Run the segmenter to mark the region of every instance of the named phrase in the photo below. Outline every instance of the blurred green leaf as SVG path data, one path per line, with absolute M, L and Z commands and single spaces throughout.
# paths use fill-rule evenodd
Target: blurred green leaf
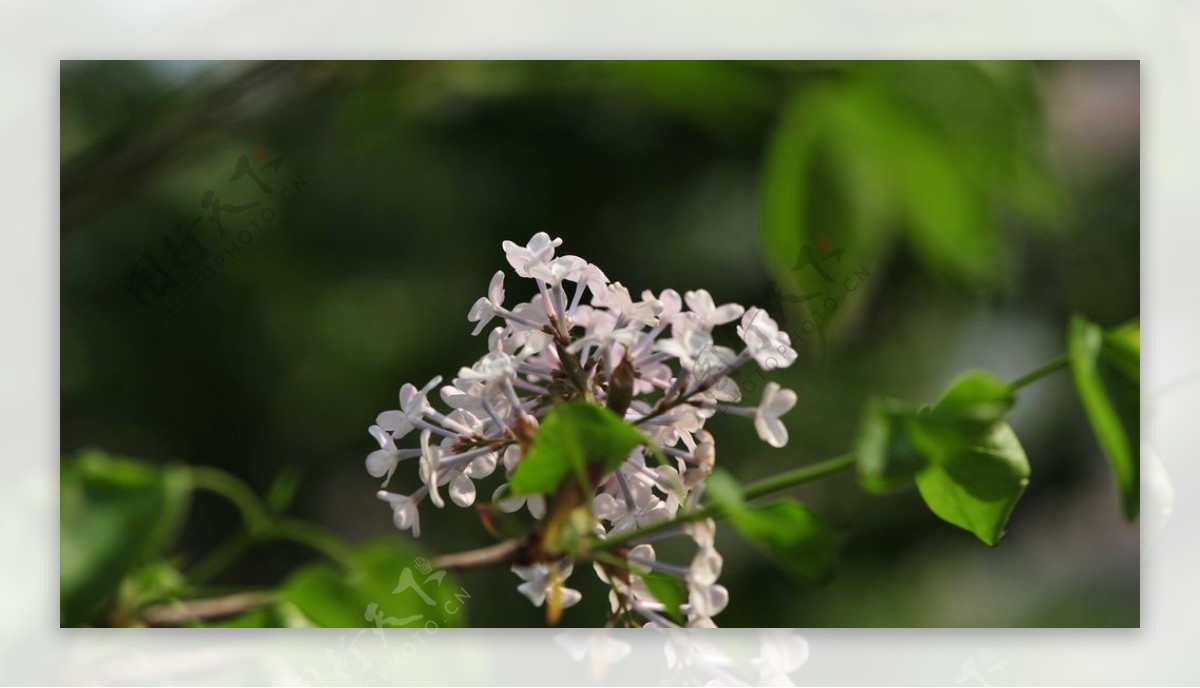
M 885 221 L 890 208 L 884 176 L 873 156 L 844 131 L 838 113 L 845 87 L 818 81 L 794 96 L 784 109 L 767 148 L 762 184 L 760 240 L 765 258 L 779 285 L 785 305 L 810 318 L 823 339 L 827 327 L 865 305 L 867 290 L 856 285 L 852 299 L 845 283 L 855 267 L 868 270 L 888 248 L 891 225 Z M 812 351 L 814 344 L 798 340 L 799 347 Z
M 186 592 L 188 586 L 185 576 L 169 561 L 156 561 L 139 569 L 125 577 L 121 584 L 118 595 L 118 606 L 124 614 L 132 616 L 142 607 L 151 604 L 166 602 L 181 598 Z
M 997 423 L 965 442 L 957 437 L 942 435 L 932 442 L 941 442 L 935 453 L 935 460 L 916 475 L 916 484 L 927 505 L 939 518 L 975 534 L 986 545 L 995 546 L 1001 538 L 1013 509 L 1028 483 L 1030 471 L 1028 460 L 1015 434 L 1007 424 Z
M 837 110 L 840 122 L 858 146 L 873 153 L 877 165 L 886 172 L 887 185 L 910 244 L 931 271 L 953 281 L 973 286 L 993 284 L 1002 270 L 1003 248 L 989 206 L 990 201 L 973 182 L 967 170 L 968 164 L 923 113 L 890 92 L 867 82 L 859 82 L 846 90 Z
M 465 623 L 469 595 L 448 572 L 429 570 L 429 562 L 410 549 L 394 541 L 370 545 L 354 553 L 348 569 L 340 569 L 328 563 L 313 564 L 291 574 L 280 589 L 281 600 L 292 605 L 315 625 L 329 628 L 376 627 L 378 623 L 386 627 L 423 626 L 433 621 L 439 627 L 458 627 Z
M 740 513 L 745 507 L 741 489 L 736 479 L 725 470 L 717 469 L 705 480 L 704 499 L 716 506 L 725 514 L 731 514 Z
M 888 251 L 895 237 L 903 236 L 929 271 L 949 281 L 973 288 L 995 286 L 1005 273 L 1007 255 L 1002 239 L 1000 210 L 1006 203 L 1037 224 L 1061 224 L 1064 204 L 1062 191 L 1049 166 L 1037 84 L 1030 67 L 964 62 L 907 62 L 899 63 L 864 63 L 835 76 L 806 83 L 785 106 L 768 144 L 763 171 L 761 240 L 763 254 L 788 303 L 795 304 L 821 342 L 838 334 L 865 307 L 871 280 L 849 279 L 847 267 L 868 272 Z
M 786 499 L 759 507 L 750 507 L 731 517 L 731 522 L 741 535 L 769 552 L 783 568 L 794 575 L 806 580 L 821 581 L 826 580 L 837 561 L 841 539 L 829 524 L 814 511 L 794 500 Z
M 588 465 L 601 464 L 605 474 L 620 465 L 634 448 L 647 442 L 644 435 L 610 411 L 592 403 L 576 401 L 561 406 L 545 417 L 527 454 L 521 459 L 510 484 L 514 494 L 554 493 L 567 476 L 573 473 L 583 478 Z
M 656 600 L 665 606 L 667 615 L 672 620 L 682 625 L 684 621 L 680 607 L 687 601 L 688 593 L 683 581 L 678 577 L 655 571 L 639 574 L 650 592 Z
M 1140 400 L 1140 326 L 1136 321 L 1106 333 L 1097 325 L 1077 315 L 1070 324 L 1068 348 L 1071 368 L 1076 388 L 1094 432 L 1114 471 L 1120 491 L 1123 512 L 1127 519 L 1133 520 L 1138 514 L 1140 482 L 1139 472 Z
M 794 500 L 786 499 L 762 506 L 746 506 L 736 480 L 725 471 L 716 471 L 707 479 L 705 494 L 743 537 L 765 550 L 789 573 L 806 580 L 819 581 L 826 579 L 836 562 L 842 539 L 826 521 L 814 511 Z
M 76 459 L 62 464 L 60 483 L 60 620 L 63 626 L 76 626 L 96 622 L 96 616 L 113 597 L 126 574 L 158 557 L 177 531 L 189 503 L 190 485 L 186 469 L 171 466 L 155 467 L 129 459 L 110 456 L 100 451 L 87 451 Z
M 1062 185 L 1054 173 L 1046 143 L 1046 127 L 1042 114 L 1044 107 L 1034 65 L 1026 62 L 1010 61 L 985 62 L 969 61 L 886 61 L 865 64 L 862 72 L 918 111 L 942 134 L 961 160 L 961 171 L 990 198 L 1008 203 L 1038 227 L 1058 228 L 1065 218 L 1066 202 Z
M 913 444 L 909 436 L 909 425 L 915 422 L 915 414 L 912 409 L 895 400 L 872 399 L 866 405 L 856 438 L 854 450 L 860 482 L 865 489 L 872 492 L 886 492 L 910 485 L 915 473 L 925 466 L 926 459 Z
M 725 138 L 768 115 L 775 105 L 776 96 L 774 84 L 757 71 L 738 63 L 698 60 L 617 60 L 610 61 L 566 63 L 565 67 L 590 88 L 598 87 L 616 89 L 631 102 L 641 102 L 672 116 L 698 125 L 714 136 Z
M 281 513 L 289 507 L 294 499 L 299 488 L 302 477 L 302 472 L 294 466 L 288 466 L 275 479 L 270 486 L 264 501 L 268 510 L 274 513 Z

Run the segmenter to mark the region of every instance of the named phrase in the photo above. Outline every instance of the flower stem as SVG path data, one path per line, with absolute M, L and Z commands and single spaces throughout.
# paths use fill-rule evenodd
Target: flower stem
M 743 489 L 743 498 L 749 500 L 835 473 L 854 465 L 856 457 L 851 453 L 847 453 L 840 456 L 815 464 L 799 468 L 763 479 L 750 484 Z
M 234 476 L 224 471 L 209 467 L 195 467 L 190 469 L 193 489 L 212 492 L 230 501 L 242 516 L 243 524 L 239 530 L 205 558 L 194 565 L 189 572 L 188 579 L 193 585 L 208 582 L 239 558 L 254 544 L 271 540 L 287 540 L 304 545 L 344 565 L 348 565 L 351 557 L 349 548 L 331 533 L 316 525 L 296 519 L 277 516 L 269 512 L 255 493 Z
M 1015 391 L 1042 378 L 1054 373 L 1068 365 L 1069 361 L 1068 355 L 1064 353 L 1058 356 L 1039 368 L 1017 379 L 1010 383 L 1010 387 Z

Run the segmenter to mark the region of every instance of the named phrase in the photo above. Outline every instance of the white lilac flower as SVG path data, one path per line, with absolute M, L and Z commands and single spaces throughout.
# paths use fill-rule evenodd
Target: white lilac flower
M 797 352 L 792 348 L 789 335 L 779 329 L 778 324 L 764 311 L 755 307 L 746 310 L 736 331 L 747 346 L 749 353 L 764 370 L 789 367 L 797 359 Z
M 532 495 L 511 495 L 507 484 L 503 484 L 495 490 L 492 500 L 497 509 L 506 513 L 514 513 L 527 506 L 530 515 L 536 519 L 540 519 L 546 514 L 546 505 L 544 496 L 536 494 Z
M 375 424 L 369 427 L 369 432 L 378 442 L 381 448 L 368 455 L 365 462 L 368 473 L 373 477 L 390 479 L 401 457 L 401 453 L 396 448 L 391 435 Z
M 672 327 L 672 338 L 660 340 L 655 347 L 656 350 L 667 354 L 678 359 L 679 365 L 684 369 L 690 371 L 697 367 L 700 358 L 714 347 L 711 331 L 706 328 L 697 320 L 686 319 L 676 321 Z M 700 378 L 706 373 L 702 371 Z
M 419 514 L 415 500 L 411 497 L 380 490 L 377 494 L 378 498 L 388 503 L 393 511 L 393 523 L 400 530 L 412 530 L 414 537 L 419 537 L 420 533 Z
M 431 501 L 439 508 L 444 507 L 444 503 L 438 491 L 439 470 L 441 457 L 441 447 L 430 444 L 430 430 L 424 430 L 421 435 L 420 441 L 421 445 L 421 454 L 419 462 L 419 477 L 429 491 Z
M 536 606 L 541 607 L 549 596 L 558 595 L 558 607 L 565 609 L 581 601 L 582 595 L 579 591 L 565 587 L 565 581 L 573 573 L 573 563 L 566 559 L 551 563 L 536 563 L 530 566 L 513 566 L 512 570 L 525 582 L 518 586 L 518 591 L 525 596 Z
M 548 262 L 535 262 L 530 265 L 529 270 L 530 276 L 540 280 L 552 287 L 560 286 L 563 281 L 578 281 L 583 275 L 588 265 L 583 259 L 576 256 L 562 256 Z
M 768 382 L 764 390 L 762 398 L 754 416 L 754 424 L 759 437 L 772 446 L 778 448 L 785 446 L 788 440 L 788 431 L 780 419 L 782 415 L 794 407 L 797 401 L 797 396 L 794 391 L 782 388 L 774 382 Z
M 506 307 L 504 272 L 494 274 L 485 295 L 474 302 L 467 315 L 476 335 L 488 329 L 487 350 L 445 385 L 437 377 L 420 389 L 406 383 L 400 390 L 400 409 L 382 412 L 368 431 L 380 446 L 366 458 L 367 473 L 385 482 L 404 481 L 397 469 L 403 459 L 418 457 L 416 472 L 421 484 L 410 496 L 382 490 L 377 495 L 391 507 L 395 526 L 420 536 L 418 505 L 428 496 L 434 506 L 470 507 L 483 495 L 491 494 L 491 506 L 504 513 L 525 510 L 539 522 L 550 512 L 546 494 L 512 495 L 508 485 L 543 417 L 566 399 L 585 397 L 605 404 L 619 403 L 618 411 L 656 445 L 654 454 L 668 456 L 668 465 L 648 464 L 649 451 L 638 447 L 610 474 L 599 477 L 591 502 L 597 538 L 629 533 L 696 507 L 715 462 L 715 442 L 704 426 L 718 410 L 751 418 L 760 437 L 772 446 L 784 446 L 788 433 L 779 417 L 795 405 L 796 395 L 770 382 L 758 407 L 730 406 L 742 396 L 733 373 L 752 361 L 765 370 L 791 365 L 797 357 L 788 336 L 764 311 L 735 304 L 717 305 L 708 291 L 643 290 L 637 302 L 621 282 L 612 282 L 600 268 L 576 256 L 555 254 L 562 241 L 539 232 L 523 245 L 503 242 L 505 257 L 517 276 L 534 281 L 535 297 Z M 709 520 L 663 529 L 652 538 L 688 537 L 697 549 L 689 564 L 659 560 L 649 542 L 634 542 L 620 552 L 635 575 L 611 576 L 596 562 L 595 571 L 610 588 L 610 598 L 633 625 L 672 627 L 664 605 L 650 593 L 641 577 L 651 570 L 680 578 L 690 594 L 682 610 L 688 625 L 709 626 L 728 601 L 728 592 L 717 583 L 722 562 L 713 542 L 714 524 Z M 570 561 L 536 561 L 514 569 L 523 580 L 519 591 L 540 606 L 553 591 L 558 609 L 578 602 L 579 593 L 562 585 L 571 572 Z M 734 323 L 745 348 L 738 351 L 714 344 L 714 330 Z M 395 442 L 418 430 L 420 448 L 399 448 Z M 428 396 L 436 388 L 444 412 L 435 409 Z
M 708 291 L 700 290 L 686 292 L 684 298 L 691 312 L 697 316 L 707 329 L 732 322 L 742 316 L 745 308 L 738 304 L 727 304 L 717 307 Z
M 472 334 L 477 336 L 489 322 L 503 312 L 504 289 L 503 285 L 504 279 L 504 271 L 498 271 L 490 282 L 487 296 L 479 298 L 468 313 L 468 321 L 478 323 Z
M 406 384 L 402 387 L 399 395 L 400 401 L 400 410 L 385 411 L 377 416 L 376 424 L 383 429 L 391 433 L 394 439 L 400 439 L 417 427 L 424 413 L 429 407 L 426 397 L 430 390 L 440 384 L 441 380 L 440 376 L 430 381 L 426 386 L 419 390 L 413 384 Z
M 510 241 L 505 241 L 501 244 L 509 263 L 520 277 L 530 277 L 530 268 L 543 264 L 553 258 L 555 248 L 563 243 L 561 238 L 550 239 L 549 235 L 544 232 L 539 232 L 532 237 L 525 247 L 521 247 Z

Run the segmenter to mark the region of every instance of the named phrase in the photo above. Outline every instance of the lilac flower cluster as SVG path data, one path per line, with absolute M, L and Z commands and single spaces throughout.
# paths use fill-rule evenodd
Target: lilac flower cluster
M 797 357 L 789 338 L 764 311 L 735 304 L 716 305 L 707 290 L 643 292 L 637 301 L 620 282 L 611 282 L 599 268 L 576 256 L 555 254 L 562 241 L 539 232 L 524 246 L 504 241 L 503 249 L 516 275 L 535 281 L 538 292 L 531 301 L 506 306 L 503 270 L 467 314 L 477 336 L 496 320 L 501 324 L 488 332 L 488 353 L 445 385 L 439 377 L 420 388 L 408 383 L 401 388 L 399 409 L 382 412 L 369 430 L 381 447 L 366 458 L 367 471 L 388 486 L 400 462 L 416 458 L 421 487 L 407 495 L 381 489 L 378 497 L 390 505 L 396 527 L 420 535 L 420 505 L 427 500 L 439 509 L 448 501 L 465 508 L 477 501 L 477 484 L 503 469 L 490 494 L 492 504 L 503 513 L 526 509 L 537 520 L 547 515 L 544 495 L 512 495 L 507 482 L 522 461 L 523 438 L 535 437 L 540 419 L 566 400 L 581 398 L 609 407 L 643 432 L 674 465 L 647 463 L 647 448 L 636 448 L 618 469 L 600 479 L 591 500 L 595 535 L 602 539 L 635 531 L 695 507 L 716 459 L 715 442 L 703 425 L 717 411 L 750 417 L 760 437 L 773 447 L 783 447 L 789 437 L 780 417 L 796 404 L 796 393 L 768 382 L 758 406 L 740 406 L 741 390 L 731 374 L 752 361 L 766 371 L 791 365 Z M 714 545 L 715 523 L 701 519 L 657 531 L 632 548 L 619 550 L 622 566 L 596 559 L 595 571 L 610 587 L 613 619 L 640 626 L 675 626 L 641 577 L 652 570 L 677 577 L 686 583 L 689 597 L 680 609 L 689 626 L 709 626 L 728 601 L 728 591 L 717 583 L 723 560 Z M 517 589 L 539 607 L 549 599 L 562 609 L 579 602 L 580 593 L 564 585 L 575 564 L 568 557 L 512 568 L 523 581 Z M 671 536 L 690 537 L 697 550 L 688 566 L 659 562 L 652 541 Z M 734 323 L 743 347 L 738 351 L 714 344 L 713 328 Z M 398 448 L 395 442 L 416 432 L 418 448 Z M 436 410 L 429 397 L 436 392 L 448 410 Z

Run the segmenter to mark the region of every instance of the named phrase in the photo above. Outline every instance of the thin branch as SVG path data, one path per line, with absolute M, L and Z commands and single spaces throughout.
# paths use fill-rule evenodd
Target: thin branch
M 495 565 L 510 564 L 514 562 L 525 543 L 519 540 L 509 540 L 492 546 L 442 556 L 435 559 L 433 563 L 435 569 L 447 569 L 451 570 L 460 569 L 478 568 Z
M 271 592 L 246 592 L 218 598 L 161 604 L 148 607 L 141 613 L 142 620 L 149 626 L 173 626 L 200 620 L 225 618 L 249 611 L 273 603 L 277 597 Z
M 1069 358 L 1067 354 L 1061 354 L 1043 366 L 1011 382 L 1010 386 L 1014 391 L 1051 374 L 1065 367 L 1069 364 Z

